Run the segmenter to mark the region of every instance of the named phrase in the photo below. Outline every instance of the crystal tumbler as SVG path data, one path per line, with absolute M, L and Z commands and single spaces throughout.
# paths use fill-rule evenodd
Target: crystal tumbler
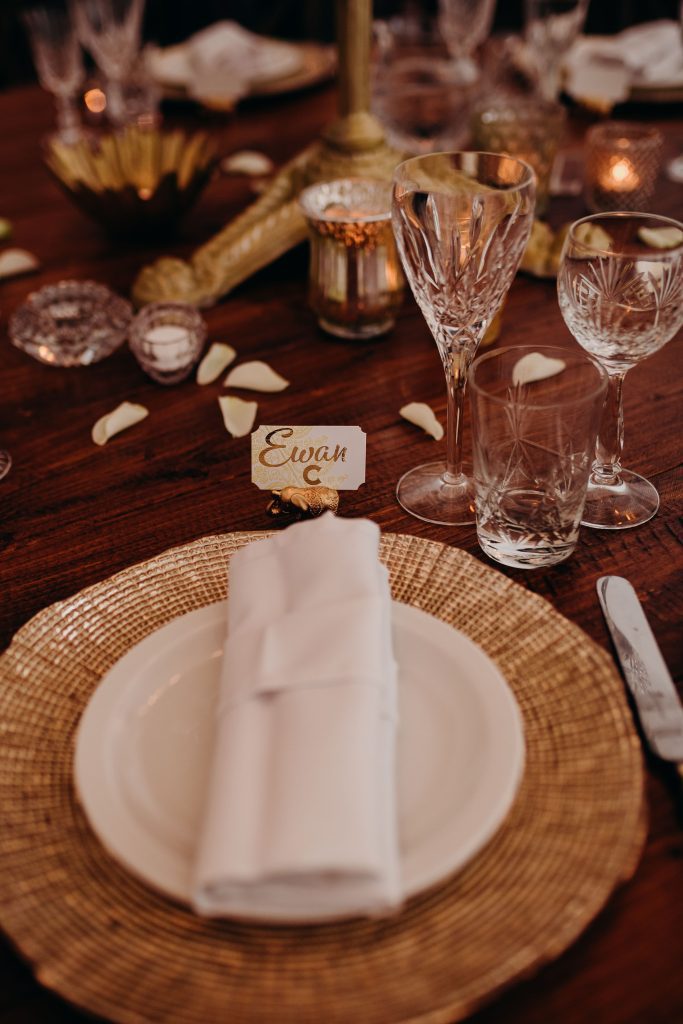
M 607 374 L 584 354 L 552 347 L 515 347 L 484 354 L 472 364 L 469 380 L 473 419 L 473 450 L 477 535 L 482 551 L 499 563 L 518 568 L 544 567 L 564 560 L 571 555 L 577 542 L 602 406 L 607 388 Z

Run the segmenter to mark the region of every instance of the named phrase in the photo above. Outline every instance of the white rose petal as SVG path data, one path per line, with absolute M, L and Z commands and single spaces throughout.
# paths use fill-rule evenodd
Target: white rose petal
M 289 386 L 289 382 L 272 369 L 268 364 L 260 361 L 252 361 L 241 364 L 233 369 L 224 380 L 224 386 L 267 392 L 280 392 Z
M 116 434 L 139 422 L 148 416 L 149 412 L 146 407 L 125 401 L 119 405 L 116 409 L 100 418 L 93 427 L 91 433 L 92 440 L 98 445 L 103 445 Z
M 530 353 L 517 361 L 513 369 L 512 378 L 513 386 L 522 385 L 545 379 L 561 373 L 566 367 L 566 363 L 562 360 L 547 357 L 541 353 Z
M 647 245 L 657 249 L 667 249 L 674 248 L 683 242 L 683 231 L 675 227 L 653 228 L 641 227 L 638 232 L 638 238 Z
M 265 154 L 259 151 L 243 150 L 234 153 L 222 160 L 220 166 L 222 171 L 227 174 L 243 174 L 253 176 L 270 175 L 274 169 L 274 162 Z
M 17 248 L 9 248 L 0 253 L 0 278 L 6 278 L 36 270 L 40 265 L 38 259 L 29 251 Z
M 413 402 L 403 406 L 400 410 L 400 415 L 409 422 L 421 428 L 427 433 L 431 435 L 437 441 L 441 440 L 444 434 L 444 429 L 442 425 L 436 417 L 433 411 L 426 403 Z
M 216 380 L 227 367 L 236 357 L 236 350 L 229 345 L 221 343 L 213 343 L 201 362 L 197 371 L 196 380 L 199 385 L 206 385 Z
M 226 429 L 233 437 L 242 437 L 250 433 L 255 421 L 258 406 L 257 402 L 246 401 L 234 396 L 220 396 L 218 400 Z

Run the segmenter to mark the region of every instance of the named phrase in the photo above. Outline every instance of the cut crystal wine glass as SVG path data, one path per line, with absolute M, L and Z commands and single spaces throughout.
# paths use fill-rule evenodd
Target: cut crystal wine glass
M 648 521 L 656 512 L 660 501 L 655 487 L 642 476 L 622 468 L 623 430 L 622 386 L 627 370 L 664 346 L 683 325 L 683 225 L 668 218 L 641 213 L 614 212 L 594 215 L 573 223 L 564 246 L 558 278 L 559 305 L 565 321 L 577 342 L 607 370 L 610 383 L 598 437 L 595 458 L 589 483 L 583 525 L 605 529 L 629 528 Z
M 81 134 L 81 123 L 74 102 L 75 95 L 84 78 L 84 68 L 81 49 L 71 21 L 62 10 L 49 8 L 35 8 L 24 12 L 23 19 L 29 35 L 35 65 L 41 86 L 55 96 L 57 108 L 57 128 L 60 138 L 67 142 L 75 141 Z
M 474 487 L 462 464 L 462 422 L 467 371 L 479 344 L 508 291 L 524 251 L 533 221 L 535 187 L 533 170 L 523 161 L 501 154 L 462 152 L 419 156 L 402 163 L 395 171 L 392 210 L 394 231 L 406 277 L 439 349 L 446 377 L 448 399 L 447 462 L 434 462 L 416 467 L 400 479 L 396 495 L 403 508 L 420 519 L 437 524 L 450 525 L 474 523 Z

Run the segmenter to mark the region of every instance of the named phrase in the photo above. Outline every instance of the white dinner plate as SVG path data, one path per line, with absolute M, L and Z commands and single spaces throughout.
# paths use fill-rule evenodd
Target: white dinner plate
M 183 615 L 145 638 L 115 664 L 96 689 L 83 714 L 76 737 L 75 778 L 77 793 L 93 828 L 107 850 L 129 870 L 155 888 L 183 902 L 191 902 L 191 872 L 211 757 L 213 712 L 217 697 L 228 605 L 223 601 Z M 495 664 L 464 634 L 414 607 L 394 602 L 392 613 L 395 652 L 399 667 L 399 712 L 397 776 L 401 874 L 404 898 L 415 894 L 456 872 L 485 845 L 502 823 L 514 799 L 523 772 L 524 746 L 521 716 L 513 694 Z M 277 908 L 259 908 L 252 916 L 277 919 Z

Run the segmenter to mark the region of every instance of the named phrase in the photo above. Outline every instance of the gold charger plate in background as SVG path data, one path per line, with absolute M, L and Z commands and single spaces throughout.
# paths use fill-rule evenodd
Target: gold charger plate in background
M 417 606 L 465 632 L 498 663 L 517 697 L 524 719 L 527 753 L 524 781 L 509 818 L 484 851 L 453 879 L 412 900 L 394 918 L 284 927 L 203 920 L 144 886 L 105 854 L 75 800 L 72 779 L 74 733 L 83 708 L 104 674 L 134 644 L 175 617 L 225 597 L 227 561 L 232 551 L 263 533 L 212 536 L 166 552 L 44 610 L 21 629 L 0 661 L 0 924 L 34 968 L 38 980 L 78 1006 L 114 1021 L 249 1024 L 448 1022 L 459 1020 L 508 984 L 560 954 L 599 912 L 617 884 L 633 872 L 644 840 L 642 760 L 619 677 L 606 653 L 541 599 L 457 549 L 414 537 L 385 534 L 381 544 L 395 599 Z

